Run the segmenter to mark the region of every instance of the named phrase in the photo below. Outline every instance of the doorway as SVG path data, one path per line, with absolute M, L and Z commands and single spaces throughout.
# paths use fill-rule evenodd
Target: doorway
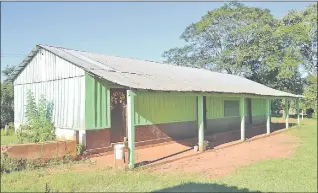
M 110 139 L 111 143 L 115 143 L 123 141 L 125 136 L 126 136 L 126 107 L 127 101 L 126 90 L 124 89 L 119 89 L 115 88 L 117 89 L 110 89 L 110 93 L 111 115 Z

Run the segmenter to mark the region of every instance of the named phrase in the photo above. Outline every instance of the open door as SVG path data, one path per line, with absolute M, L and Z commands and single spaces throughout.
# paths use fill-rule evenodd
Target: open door
M 111 110 L 111 122 L 110 135 L 110 139 L 111 143 L 114 143 L 123 141 L 125 136 L 126 136 L 126 107 L 127 101 L 126 90 L 124 89 L 110 89 L 110 93 L 111 97 L 110 96 Z

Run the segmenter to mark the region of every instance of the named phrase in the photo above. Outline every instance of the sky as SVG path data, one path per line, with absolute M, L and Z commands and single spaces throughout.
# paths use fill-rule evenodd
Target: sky
M 8 65 L 16 65 L 23 61 L 24 57 L 38 44 L 50 45 L 111 55 L 136 58 L 155 61 L 161 61 L 165 60 L 161 56 L 163 52 L 171 48 L 184 45 L 184 41 L 180 40 L 180 36 L 187 26 L 197 21 L 210 10 L 216 9 L 223 5 L 223 2 L 1 2 L 1 69 Z M 244 2 L 245 5 L 270 9 L 275 18 L 280 18 L 292 9 L 301 10 L 314 2 Z

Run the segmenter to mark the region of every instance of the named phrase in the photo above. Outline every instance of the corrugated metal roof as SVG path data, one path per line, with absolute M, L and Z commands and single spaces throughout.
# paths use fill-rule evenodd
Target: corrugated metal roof
M 99 77 L 120 85 L 131 88 L 159 91 L 199 92 L 231 93 L 236 94 L 247 94 L 267 96 L 286 97 L 303 97 L 300 95 L 296 95 L 274 89 L 239 76 L 214 72 L 203 69 L 184 67 L 161 63 L 136 59 L 126 58 L 93 53 L 57 47 L 42 45 L 38 45 L 22 63 L 21 67 L 24 67 L 40 47 L 51 52 L 81 68 Z M 23 68 L 17 68 L 10 77 L 11 81 L 16 78 Z

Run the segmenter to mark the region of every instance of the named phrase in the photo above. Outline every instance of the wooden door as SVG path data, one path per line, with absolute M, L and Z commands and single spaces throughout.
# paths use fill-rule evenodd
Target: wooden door
M 114 143 L 123 141 L 125 136 L 126 136 L 126 106 L 127 102 L 126 91 L 125 89 L 110 89 L 110 93 L 111 95 L 110 99 L 111 107 L 111 122 L 110 137 L 111 143 Z

